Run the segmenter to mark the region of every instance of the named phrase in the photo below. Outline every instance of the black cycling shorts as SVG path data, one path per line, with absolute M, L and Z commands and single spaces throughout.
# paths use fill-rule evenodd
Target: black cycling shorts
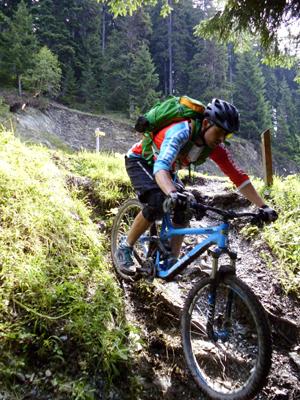
M 153 166 L 148 165 L 148 163 L 145 159 L 136 157 L 125 157 L 125 166 L 133 187 L 141 202 L 146 203 L 148 196 L 144 196 L 145 192 L 150 190 L 161 191 L 161 190 L 157 183 L 153 174 Z
M 153 172 L 153 166 L 150 166 L 145 159 L 134 157 L 131 158 L 125 157 L 125 166 L 133 187 L 138 196 L 139 200 L 143 203 L 148 203 L 143 212 L 144 217 L 150 222 L 153 222 L 157 219 L 161 219 L 163 215 L 162 206 L 163 201 L 166 196 L 162 191 L 156 182 Z M 189 212 L 185 213 L 179 210 L 174 211 L 173 221 L 178 224 L 183 226 L 187 226 L 191 218 L 191 213 Z M 183 189 L 184 185 L 178 177 L 176 177 L 176 181 Z M 170 173 L 173 178 L 175 173 Z

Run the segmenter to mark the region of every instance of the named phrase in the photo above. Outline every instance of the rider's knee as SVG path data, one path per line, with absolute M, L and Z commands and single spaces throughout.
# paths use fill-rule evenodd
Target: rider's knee
M 190 210 L 188 211 L 183 212 L 178 210 L 175 210 L 173 220 L 173 222 L 179 225 L 186 226 L 188 226 L 193 215 L 191 211 Z
M 163 218 L 163 212 L 162 208 L 161 210 L 155 207 L 152 207 L 148 205 L 143 209 L 142 213 L 145 219 L 149 222 L 155 222 L 155 221 Z
M 143 209 L 142 213 L 145 219 L 149 222 L 154 222 L 154 221 L 162 219 L 164 214 L 163 207 L 163 202 L 165 198 L 165 196 L 163 192 L 159 191 L 160 192 L 156 191 L 154 192 L 149 194 L 148 199 L 148 203 L 144 209 Z

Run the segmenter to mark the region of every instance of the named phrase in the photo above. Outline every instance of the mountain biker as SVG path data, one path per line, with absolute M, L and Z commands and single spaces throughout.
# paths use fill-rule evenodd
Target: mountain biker
M 159 150 L 152 167 L 142 155 L 142 140 L 134 145 L 129 151 L 125 158 L 126 169 L 132 184 L 141 202 L 146 203 L 145 207 L 136 217 L 129 231 L 127 238 L 119 246 L 115 254 L 115 260 L 118 264 L 121 271 L 130 276 L 136 274 L 136 268 L 133 261 L 133 246 L 138 239 L 151 225 L 156 220 L 163 218 L 163 205 L 165 201 L 174 208 L 174 215 L 172 223 L 175 229 L 187 227 L 192 216 L 189 210 L 190 202 L 195 200 L 192 194 L 185 191 L 183 186 L 179 182 L 178 177 L 174 183 L 175 172 L 177 168 L 177 158 L 190 140 L 191 122 L 187 120 L 182 122 L 176 123 L 163 129 L 155 136 L 154 142 Z M 207 147 L 212 149 L 209 156 L 230 179 L 247 199 L 263 210 L 264 218 L 268 221 L 273 221 L 277 219 L 277 212 L 268 206 L 256 191 L 249 179 L 248 175 L 237 166 L 223 142 L 233 133 L 238 135 L 240 122 L 240 116 L 236 107 L 225 101 L 218 99 L 213 99 L 205 109 L 203 121 L 195 142 L 187 154 L 180 161 L 185 167 L 200 158 Z M 174 236 L 171 240 L 171 244 L 173 255 L 169 260 L 169 266 L 175 263 L 178 259 L 183 239 L 183 236 Z

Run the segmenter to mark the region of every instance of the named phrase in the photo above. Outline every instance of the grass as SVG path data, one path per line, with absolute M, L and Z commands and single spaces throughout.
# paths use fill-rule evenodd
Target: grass
M 57 379 L 57 386 L 35 377 L 32 384 L 40 394 L 45 390 L 59 393 L 69 385 L 74 396 L 80 388 L 82 398 L 85 388 L 89 391 L 90 372 L 102 374 L 108 383 L 126 365 L 130 365 L 130 353 L 134 344 L 128 339 L 132 328 L 125 323 L 122 295 L 105 256 L 107 252 L 107 238 L 101 234 L 91 219 L 91 211 L 77 189 L 72 190 L 66 183 L 72 169 L 79 174 L 81 161 L 89 167 L 88 154 L 82 154 L 77 157 L 67 154 L 54 161 L 54 153 L 42 147 L 25 147 L 11 132 L 1 131 L 0 136 L 0 255 L 1 262 L 0 323 L 0 394 L 15 392 L 21 395 L 26 385 L 21 385 L 16 376 L 33 376 L 41 365 L 51 371 L 51 379 Z M 113 168 L 108 166 L 106 171 L 95 173 L 92 179 L 101 180 L 102 173 L 107 175 Z M 101 167 L 91 156 L 91 169 Z M 107 180 L 101 183 L 103 188 L 109 185 Z M 71 362 L 73 372 L 68 374 Z M 104 198 L 109 199 L 108 193 Z
M 277 221 L 271 224 L 265 225 L 262 235 L 263 240 L 269 245 L 271 252 L 271 256 L 267 259 L 271 268 L 275 265 L 279 265 L 280 280 L 287 294 L 290 290 L 299 294 L 300 286 L 300 227 L 299 223 L 300 213 L 300 207 L 299 203 L 300 193 L 300 175 L 291 175 L 284 178 L 275 176 L 272 186 L 267 188 L 261 179 L 252 179 L 254 185 L 268 204 L 279 212 L 279 217 Z M 248 235 L 251 229 L 253 236 L 260 234 L 260 230 L 253 228 L 248 228 L 244 231 Z
M 124 161 L 121 156 L 83 152 L 70 154 L 62 151 L 54 151 L 38 146 L 26 147 L 8 131 L 1 130 L 0 135 L 0 256 L 1 263 L 0 322 L 0 395 L 10 398 L 22 398 L 28 390 L 36 390 L 38 398 L 45 394 L 53 393 L 53 399 L 91 399 L 99 390 L 103 393 L 108 390 L 122 370 L 130 367 L 135 345 L 132 333 L 135 329 L 126 323 L 122 294 L 107 257 L 109 249 L 107 234 L 100 231 L 97 226 L 99 221 L 104 221 L 108 230 L 118 205 L 133 194 L 130 183 L 124 168 Z M 269 245 L 272 253 L 269 264 L 274 260 L 280 267 L 281 280 L 286 290 L 298 292 L 300 287 L 300 239 L 299 214 L 300 176 L 291 176 L 284 179 L 275 177 L 267 202 L 279 211 L 279 220 L 265 227 L 263 231 L 250 231 L 262 236 Z M 254 185 L 264 197 L 266 187 L 260 179 L 253 179 Z M 39 375 L 38 371 L 50 371 L 45 375 Z
M 129 197 L 135 196 L 124 166 L 124 157 L 118 154 L 92 153 L 85 151 L 70 155 L 56 151 L 52 153 L 53 159 L 58 166 L 65 169 L 65 176 L 67 180 L 72 188 L 72 195 L 81 198 L 85 197 L 86 203 L 91 205 L 98 215 L 101 215 L 101 220 L 105 219 L 109 226 L 111 225 L 113 216 L 116 211 L 118 206 L 124 202 Z

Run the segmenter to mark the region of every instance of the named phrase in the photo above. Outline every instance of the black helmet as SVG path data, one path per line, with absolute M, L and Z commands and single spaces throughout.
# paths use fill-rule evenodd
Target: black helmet
M 240 115 L 236 107 L 229 103 L 225 101 L 218 99 L 213 99 L 212 102 L 208 104 L 205 110 L 204 115 L 206 117 L 216 125 L 221 128 L 222 128 L 228 132 L 237 134 L 239 133 L 240 119 Z

